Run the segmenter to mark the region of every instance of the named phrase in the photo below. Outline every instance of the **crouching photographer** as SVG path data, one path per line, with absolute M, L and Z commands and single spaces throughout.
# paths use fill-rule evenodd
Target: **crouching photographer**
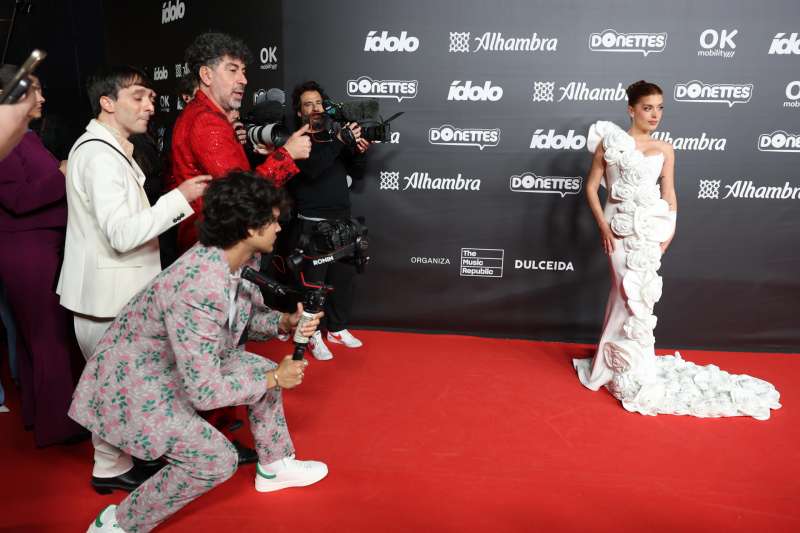
M 321 227 L 344 225 L 351 221 L 351 204 L 349 194 L 350 180 L 363 178 L 365 162 L 364 155 L 371 143 L 362 137 L 361 128 L 357 123 L 350 123 L 326 139 L 312 134 L 313 141 L 309 159 L 296 162 L 301 172 L 286 184 L 295 206 L 294 217 L 287 232 L 287 248 L 295 250 L 301 242 L 312 243 L 319 239 Z M 329 342 L 356 349 L 363 344 L 347 330 L 354 297 L 354 277 L 356 273 L 356 264 L 335 259 L 323 261 L 305 260 L 302 266 L 305 282 L 320 283 L 334 287 L 326 301 L 324 324 Z M 293 109 L 302 124 L 306 125 L 325 112 L 324 104 L 327 99 L 324 89 L 315 81 L 308 81 L 294 88 L 292 96 Z M 322 339 L 321 332 L 317 331 L 309 343 L 314 357 L 319 360 L 332 360 L 333 355 Z

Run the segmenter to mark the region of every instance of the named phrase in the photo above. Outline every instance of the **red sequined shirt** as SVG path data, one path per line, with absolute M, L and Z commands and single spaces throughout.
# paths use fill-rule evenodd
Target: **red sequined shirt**
M 170 180 L 170 188 L 176 187 L 186 180 L 198 175 L 209 174 L 216 179 L 235 169 L 250 170 L 249 162 L 242 146 L 236 138 L 234 129 L 221 109 L 202 91 L 198 91 L 195 97 L 186 107 L 177 119 L 174 127 L 171 151 L 172 165 L 172 174 Z M 268 156 L 264 162 L 254 170 L 280 187 L 300 170 L 284 148 L 279 148 Z M 178 248 L 183 253 L 197 241 L 196 221 L 202 213 L 202 197 L 191 204 L 195 214 L 181 222 L 178 231 Z

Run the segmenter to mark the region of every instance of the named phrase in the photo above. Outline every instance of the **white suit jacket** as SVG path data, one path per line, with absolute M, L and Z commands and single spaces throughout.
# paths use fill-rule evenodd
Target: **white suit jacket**
M 157 236 L 194 212 L 181 192 L 175 189 L 164 195 L 151 208 L 143 188 L 145 176 L 135 161 L 127 157 L 113 134 L 96 120 L 92 120 L 69 154 L 66 177 L 68 213 L 64 259 L 57 287 L 61 305 L 77 313 L 102 318 L 113 318 L 132 297 L 161 271 Z M 101 142 L 93 141 L 80 145 L 88 139 L 100 139 L 114 146 L 119 152 Z

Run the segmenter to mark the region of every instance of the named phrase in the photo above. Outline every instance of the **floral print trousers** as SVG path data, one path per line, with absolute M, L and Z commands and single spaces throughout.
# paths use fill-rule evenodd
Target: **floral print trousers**
M 116 515 L 118 523 L 126 533 L 146 533 L 153 529 L 190 502 L 233 476 L 238 466 L 238 456 L 234 447 L 220 432 L 199 416 L 195 414 L 188 424 L 182 437 L 173 441 L 165 455 L 168 464 L 129 495 L 117 508 Z M 247 407 L 260 464 L 268 464 L 293 454 L 294 450 L 285 420 L 280 389 L 270 389 L 255 403 Z

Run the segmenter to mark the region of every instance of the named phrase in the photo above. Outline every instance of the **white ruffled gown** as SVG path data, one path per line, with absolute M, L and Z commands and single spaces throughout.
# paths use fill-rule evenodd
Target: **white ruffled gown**
M 662 255 L 660 245 L 675 232 L 676 214 L 660 196 L 658 181 L 664 161 L 663 154 L 646 156 L 635 147 L 635 140 L 626 132 L 611 122 L 599 121 L 589 129 L 587 146 L 593 153 L 600 141 L 604 144 L 606 166 L 605 179 L 609 194 L 603 213 L 616 237 L 614 250 L 610 257 L 612 283 L 601 337 L 595 357 L 588 359 L 574 359 L 573 363 L 582 384 L 595 391 L 604 385 L 630 411 L 647 415 L 672 414 L 702 417 L 751 416 L 762 421 L 769 418 L 771 410 L 781 408 L 779 392 L 768 382 L 745 375 L 732 375 L 713 365 L 699 366 L 682 359 L 679 353 L 671 356 L 656 356 L 654 350 L 655 339 L 653 333 L 657 320 L 652 311 L 662 292 L 662 279 L 657 273 Z

